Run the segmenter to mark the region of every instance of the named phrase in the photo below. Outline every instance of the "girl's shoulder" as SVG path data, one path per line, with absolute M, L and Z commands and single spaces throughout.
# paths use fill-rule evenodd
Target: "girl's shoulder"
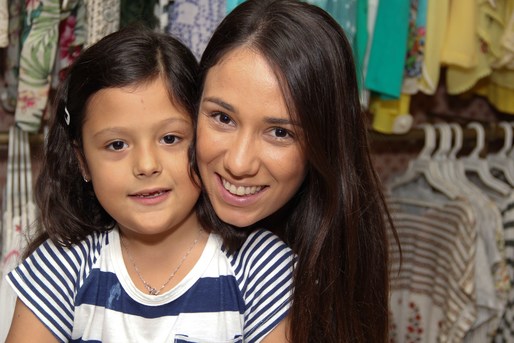
M 247 238 L 240 249 L 227 256 L 231 264 L 235 279 L 245 304 L 245 309 L 251 309 L 245 312 L 245 338 L 249 341 L 259 341 L 282 321 L 286 316 L 290 307 L 293 279 L 293 271 L 295 256 L 292 251 L 279 237 L 268 230 L 259 229 L 252 232 Z

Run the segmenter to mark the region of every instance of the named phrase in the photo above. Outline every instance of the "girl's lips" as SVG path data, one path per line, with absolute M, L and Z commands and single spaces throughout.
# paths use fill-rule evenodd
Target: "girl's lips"
M 154 205 L 159 203 L 165 200 L 168 196 L 171 191 L 172 190 L 167 190 L 163 189 L 163 190 L 148 191 L 144 191 L 142 192 L 129 195 L 130 198 L 136 202 L 145 205 Z

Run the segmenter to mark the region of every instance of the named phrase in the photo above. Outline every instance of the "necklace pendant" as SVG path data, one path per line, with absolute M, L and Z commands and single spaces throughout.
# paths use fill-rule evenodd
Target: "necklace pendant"
M 159 294 L 159 291 L 156 289 L 152 287 L 150 287 L 149 286 L 148 291 L 150 295 L 154 295 L 155 296 Z

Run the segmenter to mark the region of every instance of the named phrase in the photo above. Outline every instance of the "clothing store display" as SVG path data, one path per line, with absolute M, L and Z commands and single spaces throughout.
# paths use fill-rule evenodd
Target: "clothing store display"
M 170 17 L 169 19 L 170 27 L 168 32 L 177 37 L 190 48 L 198 60 L 199 60 L 212 34 L 217 26 L 226 14 L 226 7 L 225 0 L 175 0 L 173 6 L 170 7 Z
M 55 61 L 59 31 L 61 11 L 59 0 L 48 0 L 43 2 L 36 2 L 27 7 L 26 18 L 21 41 L 21 51 L 19 69 L 19 78 L 15 118 L 17 126 L 28 132 L 37 132 L 40 128 L 41 122 L 47 105 L 51 82 L 50 78 Z
M 8 6 L 8 1 L 6 0 L 0 0 L 0 48 L 2 48 L 7 47 L 9 42 L 8 37 L 8 23 L 9 19 Z
M 120 27 L 120 0 L 85 0 L 85 4 L 87 15 L 87 36 L 85 44 L 85 47 L 90 46 L 108 34 L 117 31 Z

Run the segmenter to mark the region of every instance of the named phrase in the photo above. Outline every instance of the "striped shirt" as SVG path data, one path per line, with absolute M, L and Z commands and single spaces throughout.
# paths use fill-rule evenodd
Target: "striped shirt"
M 118 229 L 104 233 L 95 233 L 79 244 L 64 248 L 47 241 L 7 276 L 7 280 L 20 298 L 61 342 L 260 342 L 287 314 L 291 299 L 293 253 L 277 236 L 266 230 L 258 230 L 252 233 L 240 249 L 231 255 L 226 252 L 219 237 L 212 233 L 199 260 L 185 278 L 171 290 L 157 296 L 149 295 L 138 290 L 131 280 L 123 262 Z

